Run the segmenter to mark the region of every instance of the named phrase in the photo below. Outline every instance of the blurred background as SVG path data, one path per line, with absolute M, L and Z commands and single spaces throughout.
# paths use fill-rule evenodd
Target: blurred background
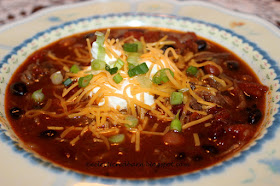
M 0 0 L 0 26 L 9 23 L 22 19 L 42 9 L 55 6 L 66 4 L 81 2 L 88 0 Z M 240 12 L 256 15 L 272 23 L 280 29 L 280 0 L 199 0 L 204 1 L 211 2 L 214 4 L 219 5 L 228 9 L 234 10 Z

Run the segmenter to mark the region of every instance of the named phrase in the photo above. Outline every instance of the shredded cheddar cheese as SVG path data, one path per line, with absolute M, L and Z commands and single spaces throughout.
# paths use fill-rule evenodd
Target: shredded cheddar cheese
M 198 74 L 199 77 L 188 77 L 186 73 L 180 69 L 185 66 L 186 61 L 191 65 L 199 68 L 209 64 L 217 67 L 221 73 L 223 69 L 213 61 L 207 61 L 202 63 L 198 63 L 192 58 L 194 54 L 190 52 L 183 56 L 179 54 L 171 47 L 167 48 L 165 52 L 160 49 L 165 45 L 175 44 L 175 41 L 169 41 L 167 36 L 162 37 L 159 41 L 151 43 L 146 43 L 145 39 L 141 36 L 140 40 L 143 50 L 139 58 L 139 63 L 149 63 L 149 69 L 144 76 L 148 81 L 147 85 L 134 77 L 129 77 L 128 73 L 129 67 L 127 59 L 128 55 L 123 49 L 124 43 L 138 41 L 132 36 L 122 39 L 109 39 L 110 29 L 108 29 L 104 36 L 104 47 L 106 55 L 111 59 L 121 59 L 124 63 L 122 68 L 117 70 L 124 80 L 116 83 L 113 79 L 115 75 L 106 70 L 98 70 L 94 71 L 90 67 L 85 65 L 94 59 L 92 52 L 93 46 L 89 39 L 86 39 L 87 47 L 81 49 L 76 47 L 73 51 L 77 59 L 60 58 L 48 52 L 48 57 L 63 68 L 65 72 L 64 80 L 70 78 L 73 83 L 67 87 L 63 88 L 61 93 L 54 92 L 54 97 L 60 102 L 61 112 L 57 113 L 51 110 L 53 103 L 52 99 L 48 100 L 44 107 L 40 110 L 31 110 L 24 113 L 28 117 L 35 117 L 42 114 L 48 115 L 52 117 L 62 117 L 75 118 L 88 117 L 91 121 L 82 126 L 70 126 L 66 127 L 56 126 L 48 126 L 48 129 L 62 131 L 59 138 L 66 138 L 73 130 L 80 133 L 68 142 L 73 146 L 87 133 L 91 133 L 93 142 L 99 143 L 103 143 L 109 150 L 111 145 L 108 137 L 122 133 L 124 129 L 129 132 L 125 136 L 130 138 L 130 143 L 135 143 L 135 151 L 140 151 L 141 141 L 141 135 L 149 135 L 164 136 L 170 129 L 169 125 L 162 129 L 161 123 L 169 123 L 175 118 L 175 114 L 171 111 L 170 97 L 173 92 L 182 91 L 184 96 L 183 104 L 185 104 L 181 114 L 180 120 L 183 124 L 182 129 L 184 130 L 195 125 L 206 122 L 214 116 L 207 113 L 207 109 L 216 106 L 216 104 L 205 100 L 199 96 L 199 92 L 206 91 L 215 96 L 219 89 L 204 85 L 203 80 L 210 78 L 219 83 L 223 89 L 231 88 L 233 84 L 230 80 L 223 76 L 218 77 L 204 73 L 200 68 Z M 171 69 L 172 75 L 168 69 L 165 74 L 169 81 L 162 84 L 156 84 L 151 82 L 157 71 L 164 68 Z M 91 74 L 94 75 L 86 87 L 79 86 L 79 79 Z M 123 108 L 119 105 L 115 107 L 111 106 L 112 99 L 120 99 L 125 101 L 127 107 Z M 194 99 L 202 106 L 202 110 L 196 110 L 190 107 L 190 99 Z M 196 113 L 204 117 L 187 123 L 189 117 L 188 113 Z M 81 69 L 78 73 L 70 72 L 70 67 L 74 64 L 79 64 Z M 136 118 L 138 122 L 137 126 L 126 128 L 132 123 L 127 118 L 128 116 Z M 154 116 L 160 121 L 151 125 L 147 114 Z M 197 133 L 193 134 L 196 147 L 200 145 L 199 137 Z M 153 104 L 148 104 L 146 95 L 152 96 Z M 211 126 L 207 122 L 204 127 Z
M 200 142 L 199 135 L 197 133 L 193 133 L 194 140 L 195 144 L 195 146 L 200 146 Z

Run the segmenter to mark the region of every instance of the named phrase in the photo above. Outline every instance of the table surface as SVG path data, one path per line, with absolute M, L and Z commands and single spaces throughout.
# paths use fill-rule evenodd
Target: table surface
M 47 7 L 51 7 L 60 5 L 64 4 L 68 4 L 77 2 L 86 1 L 87 0 L 39 0 L 41 1 L 35 0 L 0 0 L 0 26 L 9 23 L 22 19 L 30 15 Z M 280 0 L 200 0 L 205 1 L 233 10 L 245 13 L 256 15 L 272 23 L 280 29 Z
M 0 59 L 5 56 L 5 62 L 9 60 L 11 65 L 15 59 L 17 62 L 18 57 L 12 58 L 11 51 L 18 51 L 17 55 L 20 59 L 24 58 L 23 54 L 28 44 L 28 50 L 34 46 L 31 41 L 26 39 L 31 37 L 42 31 L 45 33 L 48 28 L 62 28 L 57 26 L 63 23 L 81 18 L 89 15 L 94 16 L 105 10 L 108 12 L 124 12 L 135 10 L 153 12 L 173 13 L 180 16 L 187 16 L 203 22 L 212 24 L 214 29 L 210 31 L 211 27 L 206 27 L 205 33 L 209 33 L 207 38 L 211 39 L 210 34 L 217 31 L 216 27 L 229 30 L 231 34 L 243 37 L 233 41 L 238 42 L 252 43 L 252 47 L 258 51 L 250 53 L 255 59 L 250 60 L 255 66 L 259 66 L 259 71 L 260 79 L 270 77 L 272 82 L 273 90 L 279 90 L 278 82 L 280 73 L 276 74 L 263 72 L 263 68 L 273 67 L 275 72 L 279 72 L 279 64 L 280 60 L 279 51 L 280 35 L 279 28 L 274 27 L 273 25 L 252 16 L 247 16 L 230 11 L 226 11 L 222 8 L 210 8 L 210 5 L 204 6 L 191 5 L 179 6 L 184 3 L 175 3 L 175 6 L 170 6 L 169 2 L 167 6 L 158 6 L 154 3 L 166 0 L 146 0 L 151 3 L 146 6 L 141 6 L 137 5 L 129 6 L 117 7 L 115 3 L 110 5 L 105 2 L 107 0 L 98 0 L 106 3 L 86 3 L 80 7 L 75 5 L 68 9 L 59 8 L 48 11 L 43 11 L 18 24 L 7 25 L 20 19 L 27 18 L 31 13 L 44 7 L 48 7 L 61 4 L 63 2 L 68 3 L 77 2 L 79 1 L 53 0 L 20 0 L 0 0 L 0 20 L 3 18 L 2 28 L 0 25 Z M 273 126 L 262 140 L 260 145 L 255 147 L 245 155 L 235 159 L 230 163 L 218 166 L 212 171 L 209 169 L 202 173 L 195 174 L 195 176 L 187 178 L 178 177 L 178 181 L 172 183 L 183 185 L 189 184 L 194 185 L 208 185 L 213 182 L 217 185 L 242 185 L 246 186 L 253 185 L 279 185 L 280 181 L 279 159 L 280 155 L 279 144 L 280 136 L 275 134 L 280 134 L 279 119 L 279 113 L 277 113 Z M 107 185 L 112 182 L 105 181 L 101 178 L 91 177 L 87 179 L 83 176 L 77 175 L 70 171 L 61 172 L 44 163 L 40 164 L 35 163 L 33 156 L 21 151 L 17 152 L 13 142 L 3 140 L 3 131 L 0 137 L 0 165 L 2 171 L 0 175 L 1 185 L 37 185 L 41 184 L 48 185 L 90 185 L 91 182 L 97 182 L 97 185 Z M 277 18 L 279 22 L 279 1 L 271 0 L 239 0 L 239 4 L 236 0 L 208 0 L 226 8 L 249 13 L 255 12 L 255 14 L 262 13 L 263 18 L 277 25 Z M 279 103 L 280 95 L 275 93 L 273 98 L 268 99 L 268 103 Z M 233 49 L 241 52 L 241 55 L 252 49 L 246 45 L 244 48 Z M 6 84 L 9 79 L 7 73 L 2 73 L 0 78 L 7 77 L 3 83 Z M 260 60 L 265 62 L 262 67 L 253 61 Z M 113 20 L 107 22 L 100 21 L 101 24 L 111 25 Z M 0 100 L 4 98 L 5 91 L 0 91 Z M 219 40 L 227 40 L 227 34 L 223 37 L 219 37 Z M 4 112 L 4 106 L 0 103 L 0 111 Z M 277 106 L 270 107 L 275 109 L 270 113 L 277 112 Z M 152 182 L 149 184 L 158 185 L 163 182 Z M 71 29 L 65 25 L 65 30 L 69 33 Z M 265 7 L 274 7 L 269 9 L 271 11 L 264 11 Z M 5 65 L 5 70 L 10 71 L 9 65 Z M 195 24 L 198 29 L 203 25 Z M 118 182 L 119 185 L 124 185 L 124 182 Z M 0 89 L 5 90 L 5 87 L 0 86 Z M 262 1 L 262 5 L 255 6 Z M 166 184 L 172 185 L 169 180 Z M 136 183 L 141 186 L 141 181 Z M 42 42 L 48 41 L 44 38 Z M 14 47 L 19 45 L 24 48 L 18 47 Z M 104 8 L 104 4 L 109 7 Z M 167 21 L 166 24 L 173 23 Z M 240 47 L 245 45 L 236 45 Z M 46 33 L 51 33 L 50 30 Z M 25 48 L 20 52 L 19 50 Z

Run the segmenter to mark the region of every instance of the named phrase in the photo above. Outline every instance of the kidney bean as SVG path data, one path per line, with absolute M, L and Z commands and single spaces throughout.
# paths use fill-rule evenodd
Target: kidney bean
M 268 87 L 265 86 L 257 83 L 251 82 L 237 82 L 238 86 L 241 90 L 245 92 L 251 96 L 257 97 L 261 97 L 266 94 L 264 93 L 268 91 Z
M 182 112 L 185 105 L 184 104 L 181 104 L 177 105 L 173 105 L 171 110 L 173 114 L 175 114 L 176 115 L 181 109 L 180 116 Z
M 205 73 L 214 75 L 215 76 L 219 76 L 220 75 L 220 71 L 216 66 L 212 65 L 207 65 L 203 67 L 205 68 L 204 69 Z
M 175 146 L 184 144 L 185 140 L 182 134 L 178 132 L 169 131 L 169 132 L 164 135 L 163 137 L 163 141 L 165 145 L 168 145 Z

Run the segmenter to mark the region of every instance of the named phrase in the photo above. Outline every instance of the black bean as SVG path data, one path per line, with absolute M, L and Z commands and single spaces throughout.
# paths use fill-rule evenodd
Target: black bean
M 95 38 L 96 37 L 95 33 L 89 33 L 84 36 L 85 40 L 87 38 Z
M 44 130 L 46 131 L 42 131 L 40 134 L 41 137 L 46 138 L 54 138 L 57 134 L 58 133 L 54 130 Z
M 262 112 L 257 108 L 250 108 L 252 109 L 247 109 L 248 113 L 248 122 L 251 124 L 255 124 L 259 122 L 261 120 L 262 116 Z
M 202 51 L 206 49 L 207 47 L 207 42 L 204 40 L 197 40 L 196 43 L 197 43 L 198 51 Z
M 186 156 L 185 152 L 182 152 L 175 154 L 175 158 L 179 160 L 182 160 L 186 158 Z
M 17 120 L 18 119 L 24 114 L 24 111 L 21 109 L 17 107 L 14 107 L 10 109 L 10 114 L 12 118 Z
M 203 156 L 199 155 L 196 155 L 192 158 L 194 162 L 195 160 L 196 162 L 201 161 L 203 160 Z
M 27 85 L 26 87 L 25 83 L 21 82 L 17 82 L 13 84 L 12 84 L 10 88 L 12 93 L 13 94 L 18 96 L 22 96 L 26 95 L 27 91 Z
M 217 148 L 215 146 L 211 145 L 202 145 L 202 147 L 205 151 L 207 153 L 214 154 L 218 154 L 219 152 Z
M 237 71 L 239 68 L 239 63 L 236 61 L 227 61 L 225 62 L 228 69 L 232 71 Z
M 176 48 L 172 45 L 165 45 L 160 49 L 163 50 L 164 53 L 166 50 L 167 49 L 171 47 L 171 48 L 175 49 Z

